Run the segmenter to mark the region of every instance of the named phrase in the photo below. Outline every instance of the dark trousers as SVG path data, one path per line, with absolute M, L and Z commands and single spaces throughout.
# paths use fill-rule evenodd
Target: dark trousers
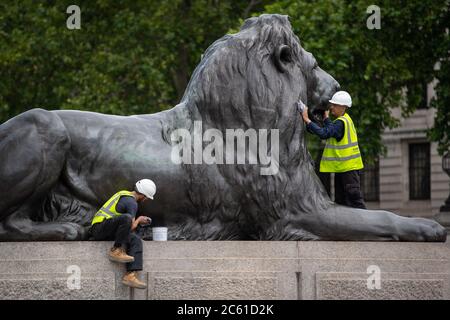
M 360 187 L 360 174 L 358 170 L 353 170 L 355 171 L 351 171 L 340 173 L 335 173 L 335 203 L 346 206 L 357 208 L 366 209 Z
M 110 241 L 115 240 L 114 246 L 119 247 L 125 245 L 127 250 L 127 254 L 134 257 L 134 262 L 126 263 L 127 271 L 141 271 L 143 268 L 143 247 L 141 238 L 135 233 L 131 231 L 132 216 L 128 214 L 122 214 L 120 216 L 104 220 L 103 222 L 94 224 L 90 229 L 90 232 L 93 238 L 98 241 L 106 240 Z

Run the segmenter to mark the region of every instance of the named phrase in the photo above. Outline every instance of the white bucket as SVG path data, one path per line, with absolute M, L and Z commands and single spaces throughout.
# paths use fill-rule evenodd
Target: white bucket
M 168 228 L 166 227 L 154 227 L 153 229 L 152 227 L 153 241 L 167 241 L 167 236 Z

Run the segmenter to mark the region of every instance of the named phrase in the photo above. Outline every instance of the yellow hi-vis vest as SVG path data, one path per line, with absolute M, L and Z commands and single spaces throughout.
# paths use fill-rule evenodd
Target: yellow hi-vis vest
M 342 120 L 344 124 L 344 136 L 339 142 L 333 137 L 326 140 L 326 144 L 322 156 L 320 164 L 320 172 L 332 172 L 336 173 L 362 169 L 364 167 L 363 164 L 357 140 L 357 134 L 352 120 L 346 112 L 344 115 L 336 119 L 335 121 Z
M 102 222 L 106 219 L 110 219 L 114 216 L 120 216 L 121 214 L 116 211 L 116 206 L 118 203 L 121 197 L 126 196 L 132 196 L 133 198 L 133 193 L 129 191 L 120 191 L 113 195 L 97 212 L 94 216 L 91 225 Z

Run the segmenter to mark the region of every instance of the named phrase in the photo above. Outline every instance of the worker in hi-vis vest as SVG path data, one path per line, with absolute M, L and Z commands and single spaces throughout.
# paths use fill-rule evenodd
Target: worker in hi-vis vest
M 114 246 L 108 251 L 108 256 L 110 260 L 115 262 L 126 263 L 127 272 L 122 279 L 122 283 L 128 286 L 141 289 L 146 289 L 146 284 L 140 281 L 137 276 L 137 272 L 143 270 L 143 247 L 141 238 L 134 232 L 139 225 L 149 225 L 151 222 L 151 218 L 146 216 L 140 216 L 136 218 L 139 203 L 149 199 L 153 199 L 156 192 L 156 185 L 151 179 L 143 179 L 136 182 L 134 191 L 123 190 L 116 193 L 102 206 L 94 216 L 89 230 L 92 236 L 96 240 L 114 240 Z
M 320 164 L 320 172 L 335 173 L 335 203 L 352 207 L 366 209 L 360 187 L 360 171 L 363 167 L 363 164 L 358 144 L 357 133 L 351 117 L 347 114 L 347 109 L 351 108 L 352 102 L 351 96 L 346 91 L 337 91 L 330 101 L 330 108 L 324 114 L 324 126 L 321 127 L 309 119 L 307 107 L 302 108 L 302 116 L 308 131 L 319 136 L 322 139 L 326 139 L 326 144 L 322 156 Z M 332 122 L 329 118 L 329 111 L 336 119 Z

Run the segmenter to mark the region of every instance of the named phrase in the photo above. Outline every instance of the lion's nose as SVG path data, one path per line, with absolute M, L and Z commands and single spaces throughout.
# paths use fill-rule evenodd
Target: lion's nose
M 340 91 L 340 87 L 341 88 L 339 83 L 335 80 L 335 92 Z
M 323 101 L 322 102 L 324 106 L 328 105 L 328 102 L 335 93 L 340 90 L 340 84 L 333 78 L 332 77 L 332 82 L 329 87 L 330 89 L 328 93 L 328 97 Z
M 324 84 L 327 93 L 332 95 L 336 92 L 340 90 L 340 85 L 336 79 L 327 73 L 325 73 L 325 79 Z
M 335 93 L 340 90 L 340 85 L 332 76 L 328 75 L 328 81 L 325 81 L 324 85 L 324 89 L 325 89 L 321 94 L 320 105 L 322 108 L 326 108 L 328 104 L 328 102 L 334 94 Z

